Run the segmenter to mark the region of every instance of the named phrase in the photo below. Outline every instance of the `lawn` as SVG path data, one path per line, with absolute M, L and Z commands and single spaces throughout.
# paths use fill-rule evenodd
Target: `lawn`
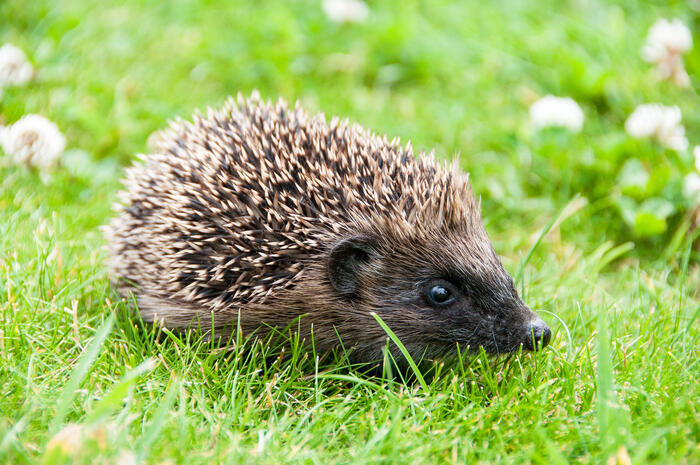
M 692 146 L 700 144 L 700 43 L 683 57 L 691 85 L 684 88 L 662 79 L 639 54 L 650 26 L 660 18 L 679 18 L 700 38 L 700 4 L 696 1 L 623 2 L 534 0 L 369 2 L 370 15 L 365 22 L 341 24 L 329 20 L 318 2 L 267 0 L 246 3 L 221 0 L 156 2 L 138 0 L 5 0 L 0 3 L 0 44 L 9 42 L 25 50 L 37 73 L 29 84 L 4 88 L 0 101 L 0 123 L 9 124 L 32 112 L 52 119 L 66 136 L 67 148 L 60 165 L 49 174 L 4 162 L 0 168 L 0 463 L 208 464 L 213 463 L 490 463 L 700 463 L 700 252 L 691 214 L 695 203 L 683 194 L 683 178 L 694 170 Z M 486 228 L 527 303 L 549 323 L 555 335 L 547 350 L 498 359 L 479 355 L 442 362 L 421 382 L 363 376 L 340 360 L 319 360 L 303 350 L 269 363 L 276 349 L 250 341 L 239 341 L 234 350 L 219 350 L 191 334 L 179 337 L 141 323 L 110 288 L 99 226 L 110 220 L 123 169 L 145 150 L 148 136 L 175 117 L 189 118 L 195 109 L 220 106 L 227 96 L 254 90 L 271 99 L 299 100 L 308 110 L 343 116 L 449 160 L 456 152 L 482 203 Z M 674 151 L 651 139 L 634 139 L 625 132 L 625 120 L 639 104 L 656 102 L 680 107 L 690 148 Z M 531 103 L 547 94 L 572 97 L 585 112 L 585 124 L 579 133 L 559 128 L 533 129 L 528 113 Z

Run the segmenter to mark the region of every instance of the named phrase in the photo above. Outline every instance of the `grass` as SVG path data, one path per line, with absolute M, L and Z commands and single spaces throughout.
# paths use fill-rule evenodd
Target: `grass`
M 681 17 L 696 33 L 700 15 L 685 2 L 575 2 L 535 1 L 370 3 L 371 19 L 363 25 L 330 24 L 316 2 L 266 0 L 254 3 L 105 1 L 100 3 L 5 0 L 0 6 L 0 40 L 23 47 L 37 68 L 37 78 L 27 87 L 5 89 L 0 104 L 0 118 L 11 123 L 26 113 L 40 113 L 54 120 L 66 134 L 69 148 L 63 166 L 47 177 L 20 167 L 0 167 L 0 463 L 570 463 L 655 463 L 700 463 L 700 363 L 700 254 L 685 220 L 688 206 L 679 194 L 682 176 L 692 168 L 690 152 L 671 152 L 649 141 L 630 140 L 623 131 L 624 120 L 637 104 L 656 101 L 680 106 L 691 145 L 700 142 L 697 46 L 685 59 L 694 88 L 684 90 L 658 80 L 638 52 L 648 28 L 658 17 Z M 457 152 L 483 202 L 486 225 L 507 268 L 517 276 L 525 300 L 551 324 L 555 334 L 548 350 L 496 360 L 481 356 L 446 361 L 420 382 L 364 377 L 340 360 L 319 360 L 311 353 L 296 350 L 288 359 L 264 363 L 277 353 L 271 347 L 240 340 L 232 352 L 220 351 L 191 335 L 180 337 L 145 326 L 126 312 L 107 283 L 99 226 L 109 220 L 122 168 L 167 119 L 222 102 L 226 95 L 257 88 L 267 97 L 299 98 L 309 109 L 348 116 L 378 131 L 433 149 L 444 159 Z M 533 133 L 527 123 L 527 109 L 533 98 L 548 93 L 573 96 L 587 113 L 584 131 L 578 135 L 555 130 Z M 663 197 L 675 205 L 665 230 L 647 237 L 636 234 L 618 210 L 621 195 L 641 204 L 649 197 Z M 639 158 L 652 179 L 640 194 L 621 190 L 617 181 L 625 161 Z

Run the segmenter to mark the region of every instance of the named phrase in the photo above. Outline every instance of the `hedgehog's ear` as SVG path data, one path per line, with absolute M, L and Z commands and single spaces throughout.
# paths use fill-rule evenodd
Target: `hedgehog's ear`
M 330 252 L 328 260 L 328 272 L 330 281 L 335 290 L 345 297 L 354 297 L 359 289 L 358 274 L 362 265 L 369 261 L 376 249 L 376 239 L 370 235 L 364 234 L 359 234 L 342 240 L 335 245 Z

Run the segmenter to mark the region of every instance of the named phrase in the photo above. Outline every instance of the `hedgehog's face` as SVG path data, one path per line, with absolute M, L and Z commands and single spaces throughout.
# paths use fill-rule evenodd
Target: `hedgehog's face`
M 375 311 L 400 338 L 413 354 L 420 357 L 422 352 L 431 356 L 447 353 L 458 346 L 475 350 L 481 347 L 493 354 L 517 351 L 521 346 L 526 350 L 535 350 L 548 344 L 551 334 L 548 326 L 524 304 L 515 290 L 512 279 L 503 268 L 489 243 L 474 247 L 474 240 L 446 237 L 421 242 L 417 241 L 407 248 L 371 235 L 357 235 L 339 242 L 331 251 L 328 262 L 329 278 L 334 289 L 344 297 L 355 311 L 366 312 Z M 377 339 L 383 341 L 386 336 L 376 333 Z M 376 327 L 376 323 L 369 321 L 367 326 Z

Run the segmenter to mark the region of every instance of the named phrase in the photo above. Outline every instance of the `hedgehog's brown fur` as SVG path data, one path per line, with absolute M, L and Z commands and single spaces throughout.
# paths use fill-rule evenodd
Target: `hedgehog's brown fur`
M 455 163 L 448 169 L 437 163 L 432 155 L 415 158 L 412 149 L 335 118 L 328 125 L 322 115 L 311 118 L 302 108 L 288 109 L 282 100 L 274 105 L 262 102 L 256 92 L 250 99 L 229 100 L 222 110 L 194 116 L 194 123 L 177 122 L 161 135 L 157 151 L 128 170 L 119 214 L 106 229 L 113 275 L 122 296 L 133 294 L 145 321 L 161 321 L 169 328 L 184 328 L 195 324 L 224 337 L 239 324 L 244 333 L 285 327 L 303 315 L 297 327 L 307 341 L 313 336 L 316 349 L 325 350 L 339 346 L 339 335 L 346 348 L 353 347 L 358 360 L 377 360 L 387 336 L 370 313 L 376 311 L 415 356 L 444 354 L 458 342 L 496 352 L 515 349 L 523 340 L 522 327 L 535 317 L 517 296 L 486 235 L 466 175 L 460 173 Z M 469 315 L 426 311 L 411 294 L 423 277 L 453 279 L 471 300 Z M 350 281 L 334 281 L 333 270 Z M 509 325 L 497 325 L 498 317 L 509 319 Z M 342 259 L 334 261 L 334 250 L 342 250 Z

